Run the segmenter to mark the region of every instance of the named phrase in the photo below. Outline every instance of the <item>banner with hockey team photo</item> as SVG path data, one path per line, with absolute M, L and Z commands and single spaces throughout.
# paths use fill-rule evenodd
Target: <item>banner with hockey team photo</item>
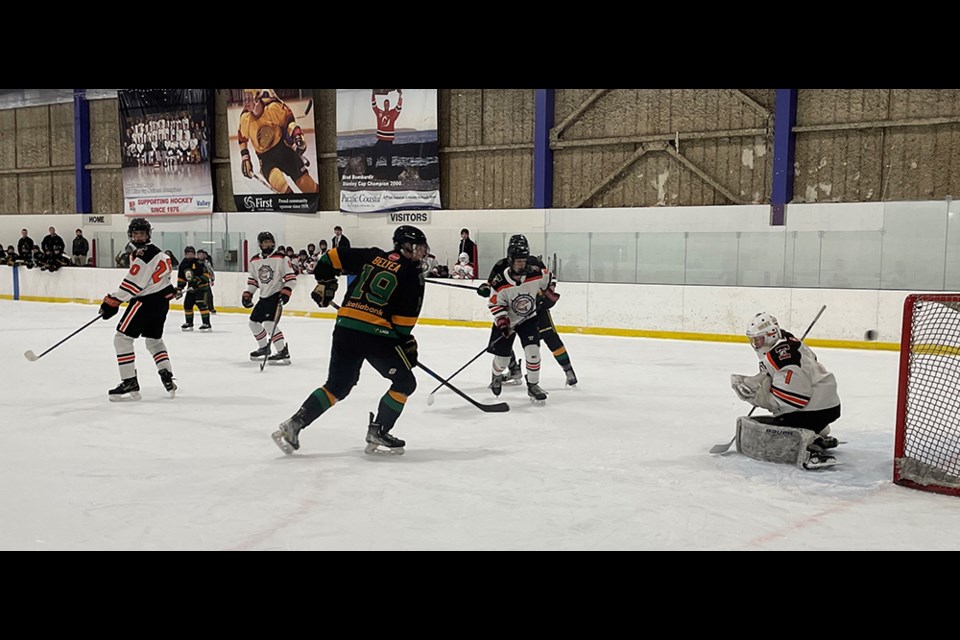
M 118 93 L 123 185 L 126 216 L 154 216 L 210 214 L 213 210 L 213 186 L 211 170 L 212 138 L 212 95 L 208 89 L 120 89 Z
M 439 162 L 437 136 L 437 89 L 337 89 L 337 161 L 340 180 L 340 210 L 346 212 L 381 212 L 408 209 L 439 209 L 441 205 Z
M 318 170 L 312 89 L 229 89 L 227 103 L 231 176 L 236 207 L 241 211 L 265 211 L 315 213 L 319 205 Z

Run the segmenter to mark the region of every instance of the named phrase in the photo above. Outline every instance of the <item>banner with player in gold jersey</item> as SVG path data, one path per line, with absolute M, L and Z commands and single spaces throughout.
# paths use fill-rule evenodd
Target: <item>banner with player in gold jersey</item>
M 347 212 L 382 212 L 409 209 L 437 209 L 441 208 L 439 162 L 437 140 L 437 89 L 337 89 L 337 158 L 340 181 L 340 210 Z
M 312 93 L 312 89 L 229 89 L 227 104 L 231 176 L 236 207 L 241 211 L 316 212 L 319 204 L 318 171 Z

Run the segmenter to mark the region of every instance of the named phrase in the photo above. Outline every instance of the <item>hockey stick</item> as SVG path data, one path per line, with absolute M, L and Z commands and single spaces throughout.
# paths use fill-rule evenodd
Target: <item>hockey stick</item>
M 310 112 L 312 108 L 313 104 L 313 99 L 310 99 L 307 104 L 303 114 L 296 114 L 293 116 L 297 119 L 306 117 Z
M 255 171 L 252 178 L 255 179 L 265 186 L 269 189 L 274 193 L 279 193 L 269 182 L 262 177 L 262 175 Z
M 77 334 L 101 318 L 101 314 L 98 313 L 98 315 L 75 331 L 38 355 L 37 355 L 31 350 L 24 351 L 24 355 L 27 360 L 32 362 L 37 360 L 47 354 L 58 346 Z
M 484 349 L 471 359 L 459 369 L 442 382 L 448 382 L 480 357 L 501 340 L 504 336 L 501 334 Z M 434 395 L 443 385 L 442 383 L 432 390 L 427 399 L 427 405 L 432 407 Z
M 419 362 L 414 366 L 418 366 L 423 370 L 441 383 L 441 385 L 446 386 L 454 392 L 482 411 L 489 413 L 494 412 L 505 412 L 509 411 L 509 405 L 503 402 L 492 404 L 484 404 L 478 402 L 445 380 L 437 374 Z M 402 351 L 401 347 L 397 344 L 396 349 L 402 360 L 406 361 L 406 356 Z M 330 305 L 339 310 L 341 306 L 331 300 Z
M 731 441 L 727 443 L 721 443 L 713 446 L 709 451 L 712 454 L 718 454 L 726 452 L 733 444 L 736 439 L 736 434 Z M 801 343 L 805 339 L 826 308 L 826 305 L 823 305 L 800 339 Z M 757 407 L 755 405 L 748 414 L 748 417 L 752 416 Z
M 448 387 L 455 393 L 482 411 L 488 413 L 496 413 L 509 411 L 509 405 L 503 402 L 492 404 L 486 404 L 480 403 L 464 393 L 459 389 L 442 378 L 437 374 L 419 362 L 415 365 L 419 367 L 424 371 L 437 380 L 444 386 Z M 398 345 L 397 349 L 400 349 Z
M 468 285 L 463 285 L 438 281 L 434 279 L 429 278 L 425 278 L 425 282 L 439 285 L 444 286 L 466 289 L 476 292 L 479 287 L 475 287 Z
M 282 312 L 283 306 L 282 301 L 278 299 L 277 310 L 275 314 L 275 322 L 267 345 L 268 351 L 260 365 L 260 371 L 263 371 L 268 358 L 270 354 L 270 349 L 273 343 L 273 339 L 276 333 Z

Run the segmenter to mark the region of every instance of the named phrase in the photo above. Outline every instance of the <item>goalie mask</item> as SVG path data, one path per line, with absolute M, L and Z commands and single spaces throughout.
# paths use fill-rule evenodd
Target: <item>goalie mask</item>
M 752 348 L 760 355 L 765 355 L 782 337 L 781 330 L 775 317 L 767 313 L 758 313 L 751 321 L 745 333 L 750 340 Z

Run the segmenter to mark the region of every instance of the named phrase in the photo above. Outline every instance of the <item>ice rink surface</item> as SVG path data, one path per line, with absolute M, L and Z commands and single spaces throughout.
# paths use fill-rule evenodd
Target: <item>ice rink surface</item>
M 120 381 L 112 340 L 118 318 L 96 323 L 34 363 L 23 358 L 25 349 L 39 354 L 98 314 L 94 305 L 0 301 L 4 365 L 0 373 L 0 550 L 960 550 L 960 498 L 926 493 L 891 484 L 898 356 L 895 352 L 815 348 L 822 362 L 836 375 L 844 413 L 831 432 L 844 443 L 836 450 L 839 466 L 815 472 L 750 459 L 735 452 L 713 457 L 708 448 L 733 438 L 736 418 L 749 410 L 729 388 L 729 373 L 755 373 L 756 359 L 748 345 L 562 334 L 581 383 L 564 389 L 562 371 L 545 349 L 541 385 L 550 395 L 545 407 L 531 405 L 522 386 L 506 386 L 500 398 L 512 406 L 509 413 L 485 414 L 444 388 L 429 407 L 425 401 L 437 382 L 418 370 L 418 387 L 392 433 L 407 441 L 405 456 L 371 456 L 363 453 L 367 418 L 389 385 L 367 364 L 353 393 L 301 433 L 301 450 L 284 457 L 269 436 L 326 377 L 333 320 L 285 317 L 280 325 L 289 342 L 292 365 L 260 367 L 247 356 L 256 346 L 243 313 L 213 315 L 213 333 L 181 333 L 182 310 L 169 313 L 165 338 L 180 389 L 173 400 L 166 395 L 142 339 L 135 342 L 142 401 L 110 403 L 106 392 Z M 420 326 L 415 330 L 423 363 L 446 377 L 484 347 L 488 329 Z M 489 404 L 490 357 L 484 355 L 452 381 L 466 393 Z

